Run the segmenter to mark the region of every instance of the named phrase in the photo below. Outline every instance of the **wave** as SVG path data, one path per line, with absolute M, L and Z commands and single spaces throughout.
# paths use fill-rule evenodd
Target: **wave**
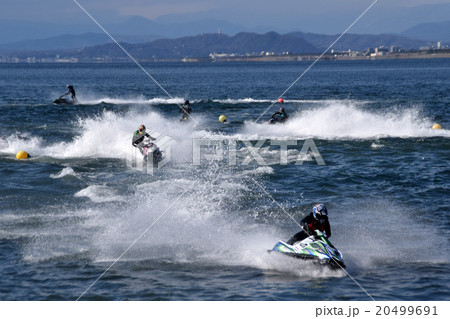
M 100 185 L 91 185 L 86 188 L 79 191 L 73 196 L 78 197 L 87 197 L 92 201 L 97 203 L 101 203 L 113 201 L 124 201 L 126 197 L 119 195 L 111 188 L 106 186 Z
M 450 130 L 432 130 L 433 122 L 422 115 L 419 108 L 412 108 L 385 112 L 361 107 L 349 101 L 326 101 L 322 105 L 303 110 L 299 110 L 293 113 L 288 121 L 284 124 L 271 125 L 267 123 L 255 124 L 249 121 L 244 122 L 244 126 L 241 137 L 258 138 L 288 138 L 295 137 L 300 138 L 311 137 L 325 139 L 376 139 L 386 137 L 398 137 L 402 138 L 417 137 L 432 137 L 437 136 L 450 137 Z
M 334 219 L 333 228 L 340 231 L 334 231 L 333 238 L 338 238 L 339 246 L 344 255 L 344 259 L 357 268 L 376 268 L 378 263 L 407 262 L 441 262 L 446 263 L 450 262 L 449 248 L 445 245 L 438 244 L 442 239 L 442 233 L 430 224 L 425 224 L 416 218 L 413 207 L 409 207 L 408 203 L 398 203 L 385 199 L 361 201 L 357 200 L 358 205 L 350 202 L 355 201 L 350 199 L 346 206 L 352 208 L 346 211 L 344 206 L 333 211 L 333 215 L 339 215 L 339 219 Z M 355 230 L 355 225 L 360 225 L 358 230 Z M 397 225 L 402 225 L 400 229 Z
M 142 95 L 138 96 L 120 97 L 103 96 L 99 96 L 96 94 L 86 94 L 77 97 L 78 102 L 83 105 L 96 105 L 104 103 L 117 105 L 128 104 L 139 104 L 158 105 L 162 104 L 167 105 L 183 105 L 186 98 L 180 97 L 161 97 L 149 98 Z
M 239 104 L 258 103 L 269 103 L 273 102 L 272 100 L 264 99 L 244 98 L 240 99 L 216 99 L 210 100 L 215 103 L 226 104 Z
M 2 153 L 11 154 L 15 154 L 21 150 L 26 150 L 30 155 L 37 154 L 41 154 L 44 147 L 44 142 L 42 138 L 34 136 L 27 132 L 16 132 L 8 136 L 4 137 L 0 137 L 0 149 Z
M 50 177 L 54 179 L 57 179 L 62 178 L 66 176 L 73 176 L 78 177 L 78 174 L 70 167 L 65 167 L 65 168 L 61 170 L 58 174 L 51 174 Z
M 331 139 L 378 139 L 388 137 L 408 138 L 415 137 L 450 137 L 450 130 L 431 130 L 433 122 L 422 115 L 420 108 L 414 107 L 388 111 L 373 110 L 366 106 L 348 101 L 326 101 L 318 105 L 311 105 L 304 109 L 300 108 L 292 113 L 288 122 L 282 125 L 256 124 L 246 120 L 242 126 L 233 126 L 234 131 L 228 133 L 216 130 L 209 130 L 208 126 L 217 125 L 200 112 L 195 114 L 196 123 L 192 122 L 180 124 L 176 119 L 166 117 L 152 108 L 141 110 L 132 109 L 125 114 L 121 114 L 105 110 L 98 115 L 79 119 L 73 123 L 76 136 L 71 140 L 49 144 L 40 137 L 33 136 L 26 132 L 16 132 L 9 136 L 0 138 L 0 148 L 3 153 L 14 154 L 21 150 L 25 150 L 34 157 L 41 156 L 56 158 L 111 158 L 126 159 L 131 157 L 136 150 L 131 145 L 131 136 L 140 124 L 146 124 L 149 134 L 157 138 L 156 144 L 169 141 L 168 145 L 172 145 L 171 161 L 184 162 L 192 159 L 192 139 L 202 139 L 225 140 L 229 139 L 244 140 L 269 139 L 303 139 L 308 138 Z M 271 154 L 269 149 L 262 148 L 262 155 L 275 158 L 279 153 Z M 288 154 L 290 163 L 299 154 Z M 381 143 L 372 144 L 373 148 L 380 147 Z
M 248 97 L 250 98 L 230 99 L 212 99 L 211 101 L 215 103 L 226 104 L 261 104 L 276 103 L 277 107 L 279 105 L 276 100 L 266 99 L 257 99 Z M 323 104 L 325 100 L 297 99 L 284 99 L 284 105 L 301 104 Z M 352 103 L 359 105 L 365 105 L 371 103 L 368 101 L 352 101 Z M 338 102 L 338 100 L 327 100 L 327 102 Z
M 187 123 L 180 125 L 179 121 L 168 119 L 157 112 L 150 109 L 144 112 L 131 111 L 124 115 L 109 111 L 103 111 L 100 115 L 84 118 L 79 118 L 77 122 L 73 123 L 76 136 L 71 140 L 49 144 L 40 137 L 31 136 L 31 134 L 18 132 L 4 138 L 0 138 L 0 149 L 6 154 L 14 154 L 20 150 L 24 150 L 34 157 L 43 156 L 62 159 L 67 158 L 113 158 L 126 159 L 133 155 L 136 149 L 131 145 L 132 135 L 138 128 L 140 124 L 146 125 L 147 131 L 151 136 L 156 138 L 156 143 L 174 143 L 178 146 L 171 151 L 174 158 L 182 160 L 192 152 L 192 145 L 191 141 L 194 131 L 195 123 Z M 203 118 L 199 116 L 195 119 L 200 122 Z
M 253 179 L 264 178 L 274 174 L 273 167 L 259 167 L 238 172 L 211 163 L 197 171 L 189 165 L 181 174 L 167 170 L 161 178 L 143 178 L 124 185 L 105 186 L 98 182 L 75 192 L 73 201 L 61 208 L 61 214 L 83 216 L 83 220 L 78 223 L 71 219 L 56 229 L 53 222 L 43 220 L 44 227 L 35 230 L 36 239 L 29 246 L 24 256 L 30 260 L 51 258 L 60 252 L 67 255 L 88 251 L 90 258 L 96 261 L 111 261 L 118 256 L 147 228 L 158 219 L 157 224 L 136 244 L 124 260 L 156 260 L 167 259 L 179 262 L 210 263 L 255 267 L 259 269 L 283 271 L 298 276 L 338 276 L 334 273 L 304 268 L 300 269 L 298 262 L 273 257 L 266 252 L 280 239 L 286 239 L 289 234 L 275 223 L 280 217 L 288 219 L 282 212 L 268 212 L 271 201 L 262 202 L 261 197 L 267 197 L 259 190 L 255 192 Z M 78 135 L 74 140 L 47 146 L 41 140 L 28 137 L 24 141 L 36 147 L 36 152 L 57 157 L 100 157 L 125 158 L 131 148 L 131 134 L 140 123 L 145 123 L 152 135 L 161 132 L 170 136 L 175 145 L 174 160 L 181 160 L 192 153 L 192 139 L 196 137 L 211 138 L 229 138 L 229 135 L 196 130 L 191 126 L 169 121 L 159 113 L 149 110 L 145 112 L 131 111 L 124 115 L 104 110 L 100 115 L 79 120 L 76 124 Z M 315 117 L 314 112 L 326 114 L 331 118 L 340 112 L 349 113 L 377 125 L 388 119 L 415 127 L 420 124 L 420 117 L 416 110 L 405 110 L 396 114 L 382 114 L 359 108 L 353 105 L 331 103 L 330 105 L 303 111 L 299 114 L 309 119 Z M 341 225 L 341 239 L 333 242 L 344 250 L 345 262 L 359 259 L 357 255 L 362 235 Z M 368 212 L 360 211 L 358 216 L 384 217 L 383 221 L 397 225 L 400 219 L 393 219 L 391 215 L 401 209 L 388 210 L 384 207 L 376 207 Z M 266 131 L 273 128 L 284 129 L 289 125 L 257 125 L 249 127 L 266 130 L 250 134 L 268 134 L 277 137 L 275 133 Z M 275 160 L 280 155 L 269 148 L 262 148 L 262 157 Z M 68 167 L 52 177 L 57 178 L 73 174 L 73 170 Z M 397 238 L 392 250 L 403 250 L 407 244 Z M 373 264 L 373 258 L 367 258 L 356 265 L 365 268 Z M 295 160 L 299 152 L 294 150 L 288 154 L 288 161 Z M 335 138 L 337 129 L 329 126 L 327 133 Z M 385 225 L 381 225 L 367 230 L 374 234 Z M 363 127 L 352 134 L 361 138 Z M 342 211 L 343 218 L 353 218 L 348 213 Z M 370 225 L 364 218 L 357 224 Z M 341 120 L 348 122 L 348 116 L 342 115 Z M 294 116 L 292 121 L 305 121 Z M 374 250 L 378 248 L 370 246 L 368 236 L 367 245 Z M 376 253 L 375 259 L 385 255 Z M 88 198 L 88 204 L 79 198 Z M 406 247 L 410 256 L 411 247 Z M 383 216 L 380 212 L 387 211 Z M 278 136 L 284 136 L 282 131 Z

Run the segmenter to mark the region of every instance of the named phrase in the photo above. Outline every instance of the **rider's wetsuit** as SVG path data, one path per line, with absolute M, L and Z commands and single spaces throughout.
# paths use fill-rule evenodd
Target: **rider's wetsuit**
M 142 143 L 145 137 L 147 137 L 151 139 L 151 140 L 155 140 L 155 139 L 145 132 L 141 132 L 138 130 L 134 132 L 132 140 L 132 145 L 140 150 L 141 153 L 143 153 L 142 147 L 143 147 Z
M 64 96 L 70 94 L 71 94 L 71 96 L 72 100 L 76 100 L 76 94 L 74 89 L 72 85 L 70 85 L 66 88 L 68 88 L 68 92 L 63 95 Z
M 274 120 L 282 123 L 286 121 L 288 117 L 288 116 L 285 111 L 279 111 L 275 113 L 274 113 L 271 118 Z
M 181 120 L 182 121 L 187 120 L 192 111 L 192 109 L 189 102 L 190 101 L 186 101 L 184 106 L 180 108 L 180 113 L 183 113 Z
M 289 245 L 293 245 L 294 243 L 302 240 L 313 234 L 315 230 L 319 230 L 324 233 L 325 233 L 327 237 L 331 237 L 331 230 L 329 221 L 327 216 L 320 216 L 319 220 L 314 217 L 313 213 L 311 213 L 302 220 L 300 224 L 303 229 L 290 238 L 287 242 Z

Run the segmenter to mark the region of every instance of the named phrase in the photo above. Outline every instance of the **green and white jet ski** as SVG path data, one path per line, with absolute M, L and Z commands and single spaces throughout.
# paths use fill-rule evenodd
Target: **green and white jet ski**
M 339 250 L 334 247 L 326 236 L 326 235 L 316 229 L 316 234 L 308 237 L 300 241 L 290 245 L 283 241 L 279 241 L 269 252 L 273 252 L 274 251 L 292 257 L 305 260 L 310 260 L 317 263 L 331 267 L 333 269 L 345 269 L 345 266 L 342 255 Z

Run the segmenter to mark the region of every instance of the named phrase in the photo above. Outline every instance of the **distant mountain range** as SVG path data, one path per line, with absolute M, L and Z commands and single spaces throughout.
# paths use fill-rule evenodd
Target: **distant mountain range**
M 242 32 L 233 36 L 217 33 L 204 34 L 173 39 L 157 39 L 150 42 L 133 44 L 129 43 L 122 43 L 123 47 L 135 58 L 144 60 L 161 59 L 179 59 L 193 57 L 207 57 L 211 53 L 221 53 L 243 55 L 247 54 L 258 55 L 263 51 L 278 54 L 286 52 L 297 54 L 312 53 L 322 53 L 339 35 L 325 35 L 297 32 L 285 34 L 270 32 L 263 34 Z M 392 45 L 402 47 L 406 49 L 415 49 L 428 43 L 427 41 L 410 39 L 403 36 L 393 35 L 370 35 L 346 34 L 336 44 L 333 48 L 335 51 L 351 49 L 357 51 L 363 51 L 370 47 L 377 47 L 382 46 L 388 47 Z M 52 50 L 36 51 L 25 51 L 15 52 L 14 56 L 21 58 L 33 56 L 37 58 L 57 56 L 77 58 L 81 60 L 90 60 L 94 58 L 113 59 L 118 59 L 126 57 L 125 53 L 114 43 L 109 43 L 77 49 L 63 50 L 56 48 Z M 95 41 L 99 35 L 89 34 L 86 37 Z M 57 40 L 65 40 L 59 36 Z
M 365 5 L 361 2 L 351 8 L 344 5 L 342 10 L 320 10 L 320 3 L 312 1 L 305 5 L 305 10 L 298 11 L 294 10 L 290 11 L 287 4 L 275 2 L 271 5 L 275 8 L 282 8 L 285 14 L 278 16 L 273 12 L 255 9 L 244 1 L 239 7 L 227 5 L 209 9 L 205 7 L 198 10 L 177 10 L 181 13 L 161 16 L 151 20 L 138 16 L 122 16 L 106 10 L 98 10 L 94 15 L 101 24 L 112 34 L 117 34 L 125 36 L 156 36 L 160 38 L 175 38 L 205 33 L 215 33 L 220 28 L 223 34 L 234 35 L 240 32 L 249 32 L 264 33 L 272 31 L 284 34 L 296 31 L 325 34 L 339 33 L 345 30 L 349 25 L 361 12 Z M 358 34 L 399 34 L 418 25 L 449 21 L 450 2 L 442 0 L 442 3 L 432 3 L 425 5 L 416 6 L 412 4 L 397 4 L 401 1 L 380 1 L 360 20 L 352 27 L 351 32 Z M 87 33 L 102 33 L 97 25 L 82 13 L 75 10 L 70 18 L 66 18 L 66 14 L 55 15 L 49 12 L 46 21 L 30 21 L 10 20 L 3 14 L 0 20 L 0 44 L 57 37 L 63 34 L 81 35 Z M 439 31 L 435 29 L 428 31 L 426 36 L 419 38 L 427 40 L 436 40 L 432 35 Z M 450 41 L 450 38 L 439 38 L 443 41 Z
M 260 34 L 243 32 L 231 37 L 231 36 L 216 33 L 212 34 L 206 34 L 175 39 L 159 39 L 148 43 L 140 44 L 128 44 L 125 46 L 132 56 L 139 59 L 166 58 L 206 57 L 211 53 L 234 53 L 240 55 L 249 54 L 258 54 L 262 51 L 267 51 L 279 53 L 285 52 L 308 53 L 316 52 L 318 49 L 303 39 L 291 34 L 281 35 L 274 32 L 270 32 L 263 35 Z M 81 59 L 97 56 L 115 58 L 124 56 L 123 51 L 115 44 L 106 44 L 77 51 L 75 56 Z
M 408 37 L 392 34 L 370 35 L 352 34 L 345 34 L 333 47 L 334 51 L 343 51 L 348 50 L 359 51 L 363 51 L 370 47 L 373 48 L 384 46 L 388 48 L 391 46 L 396 46 L 401 47 L 407 50 L 413 49 L 417 49 L 421 46 L 429 44 L 429 41 L 407 38 Z M 298 37 L 302 38 L 310 43 L 320 51 L 322 52 L 330 46 L 340 35 L 324 35 L 312 33 L 307 33 L 297 32 L 292 34 Z
M 292 28 L 269 26 L 250 27 L 215 18 L 213 14 L 208 15 L 199 13 L 195 15 L 170 15 L 151 20 L 138 16 L 130 17 L 114 23 L 106 24 L 105 29 L 120 41 L 135 43 L 149 41 L 159 38 L 176 38 L 200 34 L 217 33 L 220 29 L 222 33 L 233 36 L 241 32 L 265 33 L 271 31 L 284 34 L 296 31 L 310 30 L 313 22 L 305 20 L 299 21 L 296 27 Z M 0 30 L 9 30 L 5 32 L 0 32 L 0 48 L 4 51 L 37 50 L 69 49 L 104 44 L 109 41 L 108 36 L 99 34 L 103 32 L 93 23 L 70 25 L 11 20 L 2 19 L 0 23 Z M 357 34 L 388 34 L 396 34 L 427 41 L 441 41 L 450 42 L 450 20 L 443 18 L 443 13 L 450 11 L 450 4 L 439 4 L 411 8 L 401 13 L 406 17 L 399 20 L 399 9 L 366 17 L 350 31 Z M 336 34 L 346 29 L 346 24 L 342 26 L 336 25 Z M 382 17 L 382 21 L 370 21 L 376 18 Z M 324 33 L 318 28 L 316 33 Z M 411 21 L 416 21 L 416 26 Z M 409 24 L 404 21 L 410 21 Z
M 179 16 L 174 15 L 151 20 L 136 16 L 109 25 L 105 28 L 129 50 L 132 55 L 141 59 L 166 58 L 205 57 L 212 53 L 258 54 L 262 51 L 280 54 L 284 52 L 299 53 L 322 53 L 340 34 L 331 35 L 303 32 L 287 32 L 282 34 L 273 31 L 262 34 L 251 32 L 246 27 L 210 18 Z M 51 57 L 56 55 L 76 57 L 80 59 L 89 59 L 95 57 L 119 58 L 125 55 L 106 34 L 99 32 L 95 25 L 85 26 L 58 26 L 47 24 L 36 25 L 30 22 L 19 22 L 15 24 L 14 32 L 0 32 L 0 39 L 10 39 L 12 34 L 22 34 L 27 31 L 31 40 L 24 40 L 0 44 L 0 55 L 23 57 L 33 56 L 40 57 Z M 450 21 L 418 24 L 399 34 L 381 34 L 377 35 L 361 34 L 346 34 L 332 47 L 336 51 L 352 50 L 362 51 L 368 48 L 398 46 L 407 49 L 417 49 L 421 46 L 429 46 L 438 41 L 443 41 L 444 46 L 450 44 Z M 0 28 L 9 31 L 12 21 L 0 21 Z M 42 39 L 32 39 L 44 34 L 56 34 Z M 408 12 L 409 16 L 414 15 L 417 10 Z M 68 32 L 61 35 L 56 32 Z M 258 27 L 260 31 L 266 27 Z M 173 38 L 177 34 L 182 36 Z
M 434 23 L 426 23 L 420 24 L 408 29 L 401 33 L 403 35 L 410 38 L 426 40 L 431 41 L 441 41 L 450 42 L 450 21 L 444 21 L 446 22 Z
M 15 52 L 32 51 L 68 50 L 79 49 L 108 43 L 112 41 L 110 37 L 104 33 L 93 33 L 89 32 L 81 35 L 69 34 L 65 34 L 44 39 L 34 40 L 26 40 L 0 45 L 0 52 L 7 53 Z M 140 43 L 149 42 L 159 38 L 158 36 L 146 35 L 139 36 L 125 35 L 120 35 L 114 34 L 113 36 L 117 41 L 131 43 Z
M 205 33 L 213 33 L 217 32 L 219 28 L 225 33 L 233 35 L 237 33 L 245 31 L 250 32 L 266 32 L 277 28 L 265 27 L 251 28 L 218 19 L 205 18 L 201 18 L 191 21 L 184 21 L 179 22 L 168 19 L 158 19 L 154 21 L 138 16 L 133 16 L 125 20 L 110 24 L 106 24 L 105 28 L 111 34 L 117 34 L 123 37 L 130 36 L 150 36 L 154 38 L 172 38 L 195 35 Z M 0 20 L 0 30 L 9 30 L 9 32 L 0 32 L 0 46 L 5 47 L 12 43 L 22 43 L 28 41 L 45 39 L 58 37 L 63 34 L 70 34 L 76 36 L 95 33 L 102 33 L 100 29 L 94 23 L 75 25 L 60 25 L 48 23 L 10 20 Z

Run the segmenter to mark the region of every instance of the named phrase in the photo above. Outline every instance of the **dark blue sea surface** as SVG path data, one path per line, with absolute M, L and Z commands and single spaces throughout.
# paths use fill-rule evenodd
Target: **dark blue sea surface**
M 289 119 L 285 124 L 270 125 L 267 120 L 281 105 L 274 103 L 308 67 L 311 62 L 281 63 L 164 63 L 143 65 L 166 92 L 133 63 L 115 64 L 0 64 L 0 300 L 77 300 L 149 300 L 372 300 L 450 300 L 449 266 L 450 210 L 450 115 L 450 60 L 446 59 L 413 60 L 319 62 L 282 96 Z M 334 271 L 300 260 L 267 253 L 279 239 L 286 240 L 299 229 L 297 224 L 318 201 L 327 204 L 332 230 L 331 242 L 342 251 L 348 272 Z M 152 171 L 144 167 L 139 153 L 131 145 L 132 133 L 143 123 L 165 152 L 165 165 Z M 51 102 L 65 92 L 67 83 L 75 86 L 79 103 L 75 105 L 56 105 Z M 193 109 L 192 118 L 180 123 L 179 105 L 189 98 Z M 22 149 L 33 157 L 16 161 L 15 154 Z M 228 121 L 220 124 L 218 117 L 226 114 Z M 437 122 L 443 130 L 430 129 Z M 108 271 L 92 285 L 112 265 Z

